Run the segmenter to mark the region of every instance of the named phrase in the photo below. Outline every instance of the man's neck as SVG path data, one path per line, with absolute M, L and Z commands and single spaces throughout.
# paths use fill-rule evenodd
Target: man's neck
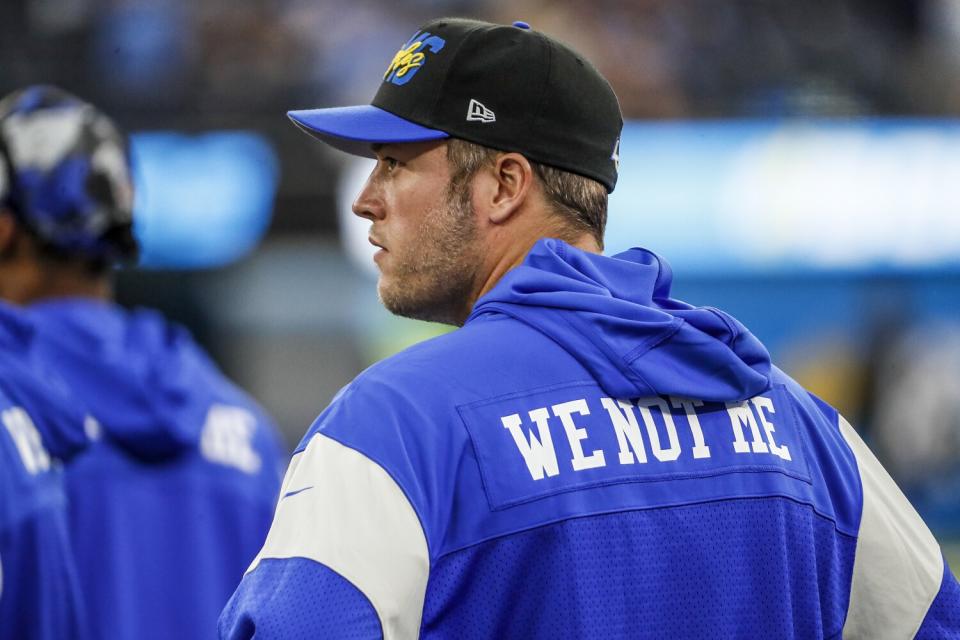
M 113 290 L 109 278 L 65 269 L 44 270 L 36 269 L 22 269 L 15 273 L 3 273 L 0 285 L 0 297 L 18 305 L 26 305 L 46 300 L 61 298 L 86 298 L 105 301 L 113 299 Z
M 113 299 L 112 287 L 106 282 L 101 281 L 95 282 L 90 281 L 81 283 L 61 283 L 61 285 L 49 287 L 36 292 L 26 304 L 62 298 L 80 298 L 106 302 Z

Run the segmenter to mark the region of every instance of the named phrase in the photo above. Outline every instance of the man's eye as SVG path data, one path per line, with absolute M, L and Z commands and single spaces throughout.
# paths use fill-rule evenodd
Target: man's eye
M 399 163 L 395 158 L 389 157 L 383 157 L 383 161 L 388 171 L 392 171 L 398 167 Z

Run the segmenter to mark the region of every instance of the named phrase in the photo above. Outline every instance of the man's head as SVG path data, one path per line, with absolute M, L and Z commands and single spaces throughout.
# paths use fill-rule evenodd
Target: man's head
M 90 291 L 101 291 L 111 265 L 136 259 L 137 247 L 132 234 L 132 185 L 126 140 L 111 120 L 92 106 L 55 87 L 35 86 L 14 92 L 0 101 L 0 296 L 21 303 L 51 295 L 84 295 Z
M 506 271 L 519 263 L 536 239 L 555 236 L 594 251 L 602 247 L 607 195 L 616 183 L 621 116 L 615 95 L 601 75 L 574 51 L 519 22 L 510 27 L 469 20 L 443 19 L 426 24 L 396 53 L 370 106 L 289 112 L 291 119 L 308 133 L 343 151 L 379 159 L 376 168 L 353 206 L 356 214 L 371 220 L 371 241 L 385 249 L 376 258 L 381 271 L 380 292 L 384 304 L 397 314 L 458 324 L 464 321 L 477 298 L 491 288 Z
M 491 274 L 501 275 L 495 263 L 505 258 L 512 263 L 521 257 L 539 237 L 555 237 L 594 251 L 601 247 L 607 196 L 605 188 L 594 180 L 534 163 L 516 152 L 502 152 L 454 138 L 442 141 L 380 145 L 373 147 L 379 161 L 354 203 L 354 213 L 371 221 L 370 242 L 380 248 L 374 258 L 380 270 L 379 292 L 382 302 L 393 314 L 460 325 L 481 291 L 491 284 Z

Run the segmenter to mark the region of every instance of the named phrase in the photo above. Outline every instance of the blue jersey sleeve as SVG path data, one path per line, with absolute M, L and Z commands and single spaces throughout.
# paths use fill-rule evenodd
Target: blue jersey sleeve
M 322 414 L 292 458 L 282 486 L 276 512 L 267 539 L 220 618 L 221 638 L 296 638 L 319 637 L 338 639 L 411 638 L 418 637 L 430 563 L 426 534 L 403 477 L 411 476 L 402 459 L 378 460 L 345 436 L 343 431 L 370 436 L 371 431 L 395 451 L 404 449 L 391 426 L 391 415 L 398 410 L 367 390 L 343 394 Z
M 344 578 L 327 567 L 312 560 L 302 558 L 264 559 L 255 570 L 246 576 L 221 615 L 219 629 L 221 638 L 232 640 L 286 638 L 292 640 L 312 638 L 330 638 L 356 640 L 378 640 L 383 638 L 378 617 L 372 605 L 360 591 Z

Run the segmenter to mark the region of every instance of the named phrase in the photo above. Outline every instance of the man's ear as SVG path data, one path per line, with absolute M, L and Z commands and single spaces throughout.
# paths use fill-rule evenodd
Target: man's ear
M 0 257 L 4 257 L 10 254 L 13 250 L 15 244 L 18 231 L 18 224 L 13 216 L 8 210 L 0 209 Z
M 480 196 L 484 198 L 489 220 L 495 224 L 502 224 L 515 214 L 531 193 L 534 179 L 533 169 L 529 161 L 520 153 L 511 152 L 498 155 L 493 165 L 489 170 L 487 188 L 481 190 Z

